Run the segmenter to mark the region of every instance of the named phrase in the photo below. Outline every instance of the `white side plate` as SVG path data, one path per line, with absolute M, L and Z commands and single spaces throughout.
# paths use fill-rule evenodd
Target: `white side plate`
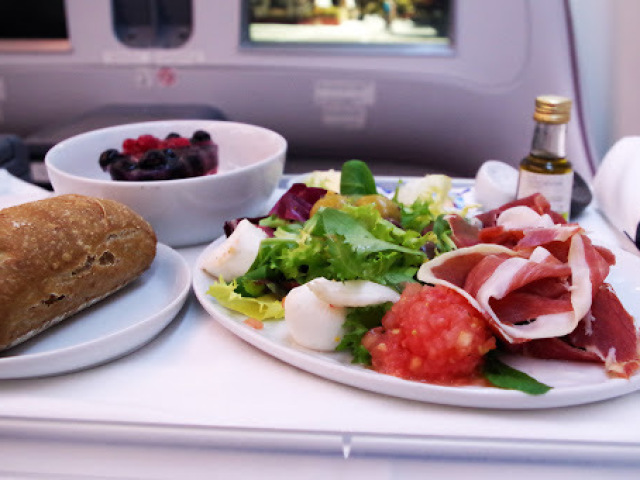
M 158 244 L 157 255 L 149 270 L 125 288 L 62 322 L 28 341 L 0 354 L 0 379 L 23 378 L 53 375 L 86 368 L 115 359 L 133 351 L 150 341 L 172 321 L 184 303 L 191 286 L 191 276 L 188 264 L 178 253 L 166 245 Z

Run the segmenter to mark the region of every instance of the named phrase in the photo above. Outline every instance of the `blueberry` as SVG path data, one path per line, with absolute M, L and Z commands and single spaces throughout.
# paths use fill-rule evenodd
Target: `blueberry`
M 196 130 L 193 134 L 191 138 L 191 142 L 194 143 L 206 142 L 211 141 L 211 137 L 209 133 L 205 131 L 201 130 Z
M 184 158 L 187 166 L 191 168 L 192 172 L 192 176 L 196 176 L 203 175 L 205 170 L 204 164 L 201 156 L 198 151 L 194 151 L 186 154 Z
M 181 136 L 178 133 L 172 132 L 168 134 L 165 139 L 167 140 L 173 138 L 178 138 Z
M 166 159 L 168 164 L 178 159 L 177 155 L 173 149 L 168 148 L 163 150 Z
M 110 165 L 109 172 L 113 180 L 131 180 L 131 176 L 133 172 L 135 172 L 137 168 L 137 164 L 128 156 L 121 155 Z
M 154 149 L 146 152 L 139 161 L 138 165 L 140 169 L 148 170 L 152 170 L 161 168 L 165 166 L 167 162 L 166 154 L 160 150 Z
M 169 178 L 174 179 L 180 179 L 189 177 L 189 173 L 184 163 L 182 162 L 177 162 L 169 167 Z
M 110 149 L 103 151 L 99 158 L 99 164 L 102 170 L 106 171 L 109 165 L 115 162 L 118 158 L 123 156 L 115 149 Z

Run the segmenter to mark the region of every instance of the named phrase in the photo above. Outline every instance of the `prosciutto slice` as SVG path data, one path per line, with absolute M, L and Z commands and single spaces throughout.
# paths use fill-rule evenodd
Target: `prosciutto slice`
M 561 337 L 573 332 L 582 318 L 589 312 L 593 297 L 608 275 L 611 257 L 601 254 L 577 225 L 562 224 L 556 225 L 543 207 L 539 213 L 527 206 L 518 205 L 502 210 L 495 220 L 495 227 L 509 232 L 517 231 L 519 240 L 513 247 L 495 244 L 479 244 L 446 253 L 424 264 L 418 272 L 418 279 L 424 282 L 443 284 L 455 289 L 489 318 L 497 334 L 509 343 L 515 344 L 535 339 Z
M 423 265 L 418 272 L 418 279 L 426 283 L 442 284 L 454 289 L 467 298 L 471 304 L 488 317 L 495 331 L 508 343 L 518 343 L 538 338 L 554 337 L 571 333 L 587 310 L 579 299 L 591 295 L 591 285 L 585 282 L 574 289 L 569 281 L 572 272 L 570 266 L 559 261 L 541 246 L 528 258 L 519 255 L 514 250 L 498 245 L 481 244 L 446 253 Z
M 640 368 L 639 339 L 633 319 L 624 309 L 615 293 L 605 282 L 611 266 L 615 264 L 615 256 L 606 248 L 594 245 L 579 225 L 568 223 L 550 209 L 543 196 L 534 195 L 479 216 L 483 226 L 478 231 L 478 243 L 469 242 L 461 248 L 444 254 L 423 264 L 416 277 L 423 282 L 448 286 L 461 294 L 485 316 L 498 337 L 502 339 L 507 349 L 538 357 L 603 362 L 609 374 L 627 377 Z
M 521 205 L 503 211 L 495 218 L 494 225 L 483 228 L 478 234 L 480 241 L 488 243 L 495 243 L 519 250 L 533 249 L 538 246 L 565 242 L 577 233 L 584 233 L 583 228 L 576 224 L 555 224 L 549 213 L 539 213 L 530 207 Z
M 479 227 L 470 223 L 466 219 L 459 215 L 455 214 L 449 214 L 444 217 L 451 229 L 451 238 L 456 246 L 459 248 L 471 246 L 480 243 L 479 236 Z
M 567 222 L 561 215 L 551 210 L 550 204 L 543 195 L 537 193 L 530 196 L 510 202 L 496 209 L 476 215 L 476 219 L 480 221 L 484 227 L 491 227 L 496 225 L 497 219 L 503 212 L 514 207 L 522 206 L 526 206 L 530 208 L 540 215 L 546 214 L 550 217 L 554 224 L 563 224 Z
M 605 363 L 606 370 L 617 376 L 628 377 L 640 368 L 638 331 L 635 326 L 633 317 L 626 311 L 610 284 L 603 283 L 598 289 L 594 297 L 589 314 L 583 319 L 578 328 L 569 335 L 567 342 L 578 348 L 594 355 Z
M 593 299 L 591 310 L 580 322 L 575 330 L 565 337 L 538 339 L 509 348 L 513 352 L 544 359 L 554 359 L 604 363 L 607 371 L 613 376 L 627 378 L 640 369 L 640 353 L 638 349 L 640 342 L 633 318 L 624 308 L 611 286 L 605 283 L 601 285 Z

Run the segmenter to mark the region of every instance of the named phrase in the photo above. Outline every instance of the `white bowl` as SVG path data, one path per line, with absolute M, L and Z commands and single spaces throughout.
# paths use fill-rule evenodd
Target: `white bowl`
M 200 244 L 212 241 L 223 233 L 223 221 L 245 216 L 251 217 L 265 214 L 270 207 L 267 203 L 277 187 L 283 171 L 287 147 L 287 141 L 279 134 L 261 127 L 234 122 L 198 120 L 170 120 L 128 124 L 91 131 L 67 139 L 53 146 L 45 156 L 45 164 L 55 194 L 75 193 L 116 200 L 127 205 L 144 217 L 154 228 L 160 242 L 176 247 Z M 173 131 L 189 139 L 195 130 L 206 130 L 219 148 L 219 166 L 217 174 L 183 179 L 151 181 L 114 181 L 99 165 L 99 156 L 105 150 L 112 148 L 120 150 L 124 139 L 149 134 L 163 138 Z

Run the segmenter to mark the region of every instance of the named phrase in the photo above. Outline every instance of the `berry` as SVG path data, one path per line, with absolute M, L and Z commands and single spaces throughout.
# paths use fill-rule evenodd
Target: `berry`
M 205 174 L 205 167 L 202 158 L 198 151 L 194 151 L 188 153 L 185 157 L 185 162 L 189 169 L 191 168 L 193 176 L 197 176 Z
M 188 139 L 181 137 L 175 137 L 165 140 L 165 142 L 166 148 L 177 149 L 188 147 L 192 144 L 190 142 Z
M 130 159 L 130 157 L 125 156 L 121 155 L 116 161 L 112 163 L 110 167 L 109 172 L 113 180 L 129 180 L 131 172 L 136 171 L 137 164 Z
M 150 150 L 158 148 L 160 140 L 153 136 L 148 134 L 146 135 L 140 135 L 136 141 L 139 153 L 143 153 Z
M 198 143 L 211 141 L 211 137 L 209 133 L 205 131 L 201 130 L 196 130 L 193 134 L 191 138 L 191 142 L 194 143 Z
M 155 149 L 146 152 L 139 161 L 138 164 L 139 168 L 147 170 L 157 169 L 161 167 L 166 166 L 167 162 L 166 156 L 163 151 Z
M 122 148 L 124 154 L 131 155 L 137 153 L 138 146 L 136 140 L 135 140 L 131 138 L 128 138 L 123 141 Z
M 122 156 L 118 150 L 114 149 L 110 149 L 103 151 L 99 158 L 99 164 L 102 170 L 106 171 L 109 166 Z
M 126 138 L 122 144 L 122 152 L 112 149 L 105 150 L 100 156 L 99 163 L 103 170 L 108 171 L 114 180 L 142 181 L 187 178 L 216 172 L 218 163 L 218 146 L 212 142 L 209 134 L 203 130 L 196 130 L 189 140 L 172 131 L 163 140 L 147 133 L 134 138 Z

